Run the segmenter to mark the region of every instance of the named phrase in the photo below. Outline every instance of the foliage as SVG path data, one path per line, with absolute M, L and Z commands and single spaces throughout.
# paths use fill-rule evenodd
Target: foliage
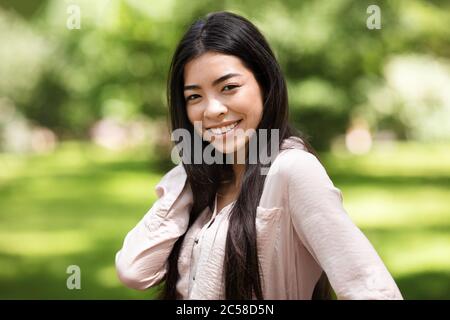
M 405 112 L 409 118 L 395 112 L 388 114 L 379 111 L 370 96 L 372 92 L 390 83 L 384 69 L 392 57 L 413 53 L 418 56 L 426 55 L 431 60 L 438 58 L 442 59 L 441 71 L 448 75 L 447 67 L 450 54 L 450 29 L 446 27 L 450 14 L 448 1 L 351 1 L 347 0 L 283 1 L 191 1 L 188 6 L 184 1 L 147 1 L 123 0 L 75 1 L 81 8 L 81 29 L 70 30 L 66 27 L 68 2 L 52 0 L 31 5 L 22 1 L 5 1 L 0 10 L 0 40 L 8 44 L 0 49 L 0 95 L 11 99 L 20 111 L 37 123 L 55 130 L 62 137 L 87 137 L 89 128 L 101 117 L 129 119 L 141 112 L 151 118 L 166 117 L 165 84 L 171 54 L 184 29 L 194 20 L 211 11 L 230 10 L 245 16 L 255 23 L 265 34 L 274 49 L 288 80 L 291 105 L 291 116 L 296 126 L 312 137 L 314 146 L 319 149 L 326 149 L 334 137 L 345 132 L 353 117 L 362 115 L 367 117 L 373 130 L 384 129 L 395 131 L 400 137 L 419 138 L 448 138 L 448 134 L 430 133 L 430 124 L 421 125 L 419 118 L 429 114 L 431 107 L 438 110 L 431 120 L 435 127 L 441 127 L 442 116 L 448 116 L 448 105 L 422 100 L 420 104 L 406 104 Z M 381 9 L 381 30 L 370 30 L 366 27 L 367 7 L 376 3 Z M 425 111 L 416 113 L 414 108 Z M 434 91 L 443 91 L 439 86 Z

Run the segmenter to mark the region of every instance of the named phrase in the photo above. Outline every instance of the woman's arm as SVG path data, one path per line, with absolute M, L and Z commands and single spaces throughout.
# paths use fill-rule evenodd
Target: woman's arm
M 118 277 L 128 287 L 140 290 L 144 290 L 161 282 L 166 273 L 168 257 L 176 240 L 186 232 L 193 199 L 191 190 L 186 178 L 186 172 L 180 163 L 165 175 L 155 188 L 158 199 L 137 225 L 126 235 L 122 248 L 116 255 L 115 261 Z
M 333 184 L 322 165 L 314 155 L 302 150 L 295 149 L 287 151 L 283 166 L 285 167 L 284 176 L 287 181 L 288 206 L 296 232 L 303 243 L 327 275 L 338 299 L 403 299 L 401 294 L 392 277 L 377 253 L 366 237 L 352 221 L 343 207 L 341 192 Z

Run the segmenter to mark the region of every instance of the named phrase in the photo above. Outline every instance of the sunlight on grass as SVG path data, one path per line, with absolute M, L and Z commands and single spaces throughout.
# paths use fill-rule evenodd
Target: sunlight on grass
M 436 237 L 428 236 L 421 239 L 425 242 L 406 245 L 401 247 L 399 251 L 386 256 L 394 274 L 407 274 L 425 271 L 443 271 L 449 273 L 450 271 L 450 237 L 446 236 Z
M 46 232 L 32 231 L 26 232 L 8 231 L 2 230 L 0 237 L 0 252 L 13 255 L 21 255 L 30 257 L 43 256 L 58 256 L 68 254 L 78 253 L 89 250 L 92 244 L 89 238 L 83 232 L 77 231 L 62 231 L 54 232 L 44 231 Z
M 100 285 L 101 285 L 107 288 L 119 288 L 123 286 L 123 285 L 118 279 L 116 271 L 115 266 L 109 266 L 99 270 L 96 277 Z
M 109 181 L 107 188 L 108 195 L 115 197 L 123 197 L 128 199 L 137 201 L 143 198 L 151 196 L 152 197 L 151 202 L 156 201 L 156 194 L 152 188 L 154 186 L 158 183 L 162 176 L 153 174 L 147 176 L 147 179 L 142 179 L 142 173 L 134 173 L 132 174 L 119 174 L 115 177 Z
M 377 249 L 384 260 L 394 274 L 398 274 L 413 273 L 421 271 L 444 270 L 450 271 L 450 234 L 446 231 L 437 231 L 433 230 L 429 231 L 422 230 L 418 227 L 412 230 L 399 228 L 394 232 L 390 232 L 383 229 L 363 229 L 363 231 Z
M 441 188 L 429 187 L 409 187 L 398 190 L 394 188 L 389 189 L 385 188 L 378 188 L 375 186 L 354 186 L 341 188 L 344 195 L 344 205 L 349 214 L 358 226 L 363 227 L 372 227 L 397 228 L 402 226 L 415 225 L 430 225 L 439 224 L 450 216 L 449 199 L 449 191 Z
M 367 154 L 363 155 L 353 155 L 341 149 L 331 154 L 324 155 L 325 160 L 331 164 L 335 171 L 345 171 L 349 170 L 353 173 L 362 173 L 366 175 L 379 177 L 392 175 L 409 176 L 419 176 L 424 177 L 444 175 L 448 177 L 450 172 L 450 146 L 447 144 L 423 144 L 410 142 L 408 143 L 393 143 L 387 146 L 380 144 L 375 144 L 373 150 Z

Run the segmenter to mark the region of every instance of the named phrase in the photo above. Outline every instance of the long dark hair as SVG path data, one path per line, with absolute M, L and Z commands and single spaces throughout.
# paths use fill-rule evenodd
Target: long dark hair
M 182 38 L 175 51 L 170 68 L 167 86 L 167 96 L 170 113 L 172 131 L 180 128 L 187 129 L 192 137 L 196 134 L 193 125 L 188 119 L 183 91 L 184 81 L 184 67 L 191 60 L 206 52 L 215 52 L 238 57 L 247 68 L 252 71 L 263 93 L 263 115 L 257 129 L 267 129 L 267 145 L 270 145 L 272 137 L 270 129 L 279 129 L 278 142 L 280 148 L 283 140 L 291 136 L 301 137 L 308 151 L 315 153 L 302 134 L 288 123 L 288 98 L 286 84 L 279 65 L 265 38 L 251 22 L 241 16 L 227 12 L 214 12 L 193 23 Z M 257 250 L 257 239 L 255 223 L 256 209 L 262 194 L 265 176 L 261 174 L 261 163 L 246 165 L 240 190 L 252 190 L 252 192 L 241 192 L 230 212 L 224 262 L 225 299 L 263 299 L 262 287 Z M 234 175 L 231 164 L 187 164 L 183 163 L 193 194 L 193 204 L 190 216 L 189 227 L 193 224 L 201 212 L 208 206 L 212 209 L 216 193 L 222 181 L 231 179 Z M 177 264 L 181 245 L 184 239 L 184 234 L 176 242 L 169 257 L 169 265 L 164 287 L 160 297 L 164 299 L 180 299 L 176 288 L 179 276 Z M 327 276 L 316 287 L 312 298 L 329 298 L 330 288 Z M 204 148 L 210 143 L 203 141 L 201 146 Z

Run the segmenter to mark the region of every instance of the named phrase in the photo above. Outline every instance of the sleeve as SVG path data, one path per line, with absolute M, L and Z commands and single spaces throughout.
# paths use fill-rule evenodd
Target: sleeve
M 403 299 L 398 287 L 381 259 L 367 238 L 352 221 L 343 207 L 343 198 L 340 190 L 334 186 L 324 168 L 315 156 L 303 150 L 293 149 L 286 153 L 285 176 L 287 183 L 288 207 L 295 230 L 304 245 L 327 275 L 338 299 L 371 300 Z
M 158 199 L 140 221 L 125 237 L 122 248 L 116 253 L 115 262 L 117 274 L 122 283 L 131 288 L 139 290 L 144 290 L 160 283 L 166 274 L 168 257 L 177 239 L 187 231 L 189 216 L 193 201 L 192 192 L 188 183 L 186 183 L 187 177 L 183 165 L 179 164 L 164 176 L 155 188 Z

